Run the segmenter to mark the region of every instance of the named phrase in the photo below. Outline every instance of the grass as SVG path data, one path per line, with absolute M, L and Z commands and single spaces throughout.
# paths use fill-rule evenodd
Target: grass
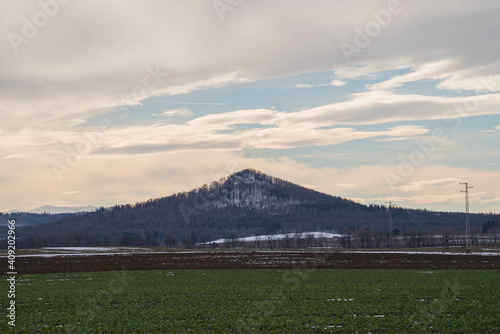
M 298 270 L 195 270 L 149 271 L 26 275 L 17 275 L 16 308 L 16 329 L 8 329 L 6 316 L 0 325 L 0 332 L 37 333 L 266 333 L 388 333 L 489 333 L 500 332 L 500 271 L 454 270 Z M 5 310 L 7 306 L 7 282 L 3 278 L 0 287 L 5 296 L 0 307 Z

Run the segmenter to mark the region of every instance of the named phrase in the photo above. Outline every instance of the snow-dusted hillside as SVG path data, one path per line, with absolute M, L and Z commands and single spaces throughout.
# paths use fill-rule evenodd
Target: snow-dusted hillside
M 219 181 L 206 186 L 200 189 L 204 193 L 209 200 L 205 204 L 204 209 L 222 209 L 230 207 L 234 207 L 264 211 L 272 215 L 290 214 L 296 205 L 305 204 L 311 204 L 315 202 L 298 192 L 313 192 L 313 191 L 285 181 L 272 177 L 251 169 L 246 169 Z

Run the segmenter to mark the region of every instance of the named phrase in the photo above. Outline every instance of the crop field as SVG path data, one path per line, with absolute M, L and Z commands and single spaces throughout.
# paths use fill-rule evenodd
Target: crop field
M 417 270 L 357 269 L 227 269 L 213 270 L 198 269 L 194 270 L 168 270 L 65 273 L 25 275 L 17 275 L 16 310 L 16 330 L 8 329 L 6 318 L 0 326 L 0 332 L 35 333 L 312 333 L 467 333 L 500 333 L 500 272 L 496 270 Z M 1 290 L 7 291 L 6 279 L 2 279 Z M 2 310 L 8 306 L 3 301 Z

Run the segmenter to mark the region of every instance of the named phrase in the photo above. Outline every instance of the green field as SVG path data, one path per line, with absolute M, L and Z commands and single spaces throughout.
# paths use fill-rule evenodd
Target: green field
M 4 314 L 0 332 L 39 333 L 272 333 L 389 333 L 419 333 L 423 332 L 444 333 L 500 333 L 500 272 L 471 270 L 274 270 L 176 270 L 172 271 L 152 271 L 52 274 L 17 276 L 16 307 L 17 314 L 15 330 L 7 328 L 7 318 Z M 3 278 L 1 288 L 5 296 L 2 300 L 2 308 L 6 314 L 8 286 Z

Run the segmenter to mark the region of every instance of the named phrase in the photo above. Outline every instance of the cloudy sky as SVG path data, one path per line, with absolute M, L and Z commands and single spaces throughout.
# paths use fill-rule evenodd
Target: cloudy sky
M 249 167 L 323 192 L 367 203 L 391 201 L 397 206 L 449 211 L 464 210 L 461 182 L 470 182 L 471 212 L 500 212 L 500 8 L 499 1 L 421 1 L 241 0 L 144 1 L 43 0 L 37 1 L 0 1 L 0 211 L 27 210 L 44 205 L 73 206 L 133 203 L 197 187 Z

